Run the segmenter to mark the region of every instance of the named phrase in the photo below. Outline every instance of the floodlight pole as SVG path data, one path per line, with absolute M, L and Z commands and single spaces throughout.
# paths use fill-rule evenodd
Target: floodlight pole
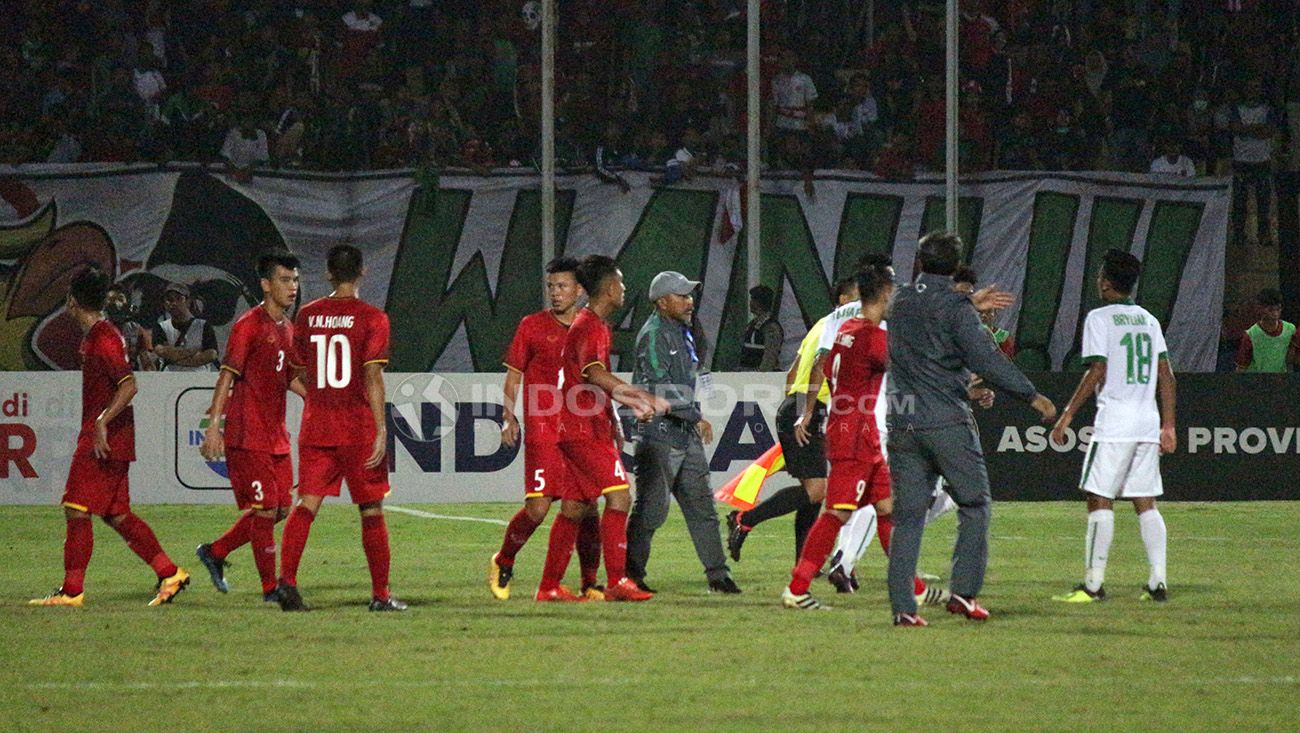
M 748 284 L 751 288 L 759 283 L 761 264 L 761 210 L 760 176 L 761 168 L 761 145 L 760 134 L 761 112 L 760 45 L 760 0 L 747 0 L 747 190 L 745 230 L 746 234 Z
M 958 39 L 959 35 L 958 12 L 958 0 L 947 0 L 946 35 L 946 154 L 945 207 L 945 224 L 947 232 L 955 234 L 958 230 L 958 103 Z
M 556 24 L 556 0 L 542 0 L 541 97 L 541 221 L 542 263 L 547 263 L 556 256 L 555 227 L 555 147 L 554 102 L 555 90 L 554 67 Z

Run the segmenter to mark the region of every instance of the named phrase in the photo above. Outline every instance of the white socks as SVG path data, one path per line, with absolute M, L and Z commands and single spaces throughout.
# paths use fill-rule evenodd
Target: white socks
M 930 505 L 926 513 L 925 522 L 927 526 L 936 519 L 954 510 L 958 507 L 947 492 L 943 490 L 941 483 L 933 493 Z
M 1087 530 L 1085 541 L 1085 586 L 1089 592 L 1095 593 L 1103 586 L 1107 558 L 1114 534 L 1114 512 L 1110 509 L 1100 509 L 1088 513 Z M 1143 527 L 1143 536 L 1145 541 L 1146 533 L 1144 522 Z
M 876 534 L 876 522 L 877 514 L 873 505 L 868 505 L 855 511 L 840 530 L 837 539 L 836 551 L 840 558 L 839 564 L 847 575 L 851 573 Z
M 1166 527 L 1161 514 L 1154 508 L 1139 515 L 1139 520 L 1141 535 L 1150 567 L 1150 573 L 1147 587 L 1154 590 L 1161 584 L 1166 583 L 1166 556 L 1167 536 Z

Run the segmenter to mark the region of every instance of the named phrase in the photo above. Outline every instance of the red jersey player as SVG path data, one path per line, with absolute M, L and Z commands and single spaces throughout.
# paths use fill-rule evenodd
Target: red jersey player
M 262 254 L 257 264 L 264 301 L 241 316 L 232 327 L 208 414 L 209 423 L 200 452 L 209 461 L 225 455 L 237 507 L 246 513 L 214 543 L 199 545 L 196 552 L 217 590 L 225 594 L 230 589 L 224 575 L 225 557 L 242 545 L 250 542 L 265 601 L 272 601 L 277 583 L 274 525 L 287 516 L 292 502 L 293 476 L 288 435 L 285 425 L 286 391 L 291 388 L 303 395 L 301 382 L 293 379 L 292 356 L 292 324 L 286 314 L 297 298 L 299 258 L 283 250 Z M 221 417 L 225 415 L 224 435 Z
M 578 298 L 582 291 L 576 279 L 577 259 L 561 256 L 546 265 L 546 286 L 551 308 L 526 316 L 520 323 L 503 361 L 507 374 L 504 389 L 504 410 L 503 445 L 515 446 L 520 436 L 516 408 L 521 380 L 525 388 L 524 421 L 525 506 L 514 515 L 507 527 L 501 548 L 489 561 L 488 583 L 492 595 L 499 600 L 508 600 L 516 555 L 545 518 L 562 485 L 568 481 L 566 466 L 558 448 L 559 391 L 558 379 L 562 366 L 562 352 L 569 327 L 576 315 Z M 600 520 L 593 504 L 580 523 L 577 546 L 582 573 L 582 596 L 590 600 L 603 600 L 603 587 L 597 584 L 600 556 Z
M 64 553 L 65 574 L 62 586 L 46 597 L 30 600 L 29 606 L 82 606 L 84 601 L 84 577 L 93 549 L 92 515 L 102 517 L 156 573 L 159 585 L 150 606 L 171 602 L 188 584 L 191 576 L 168 559 L 148 524 L 132 513 L 129 498 L 128 468 L 135 458 L 133 412 L 129 404 L 137 390 L 121 333 L 107 320 L 103 311 L 110 279 L 107 274 L 90 267 L 73 276 L 65 307 L 85 332 L 80 347 L 82 366 L 82 423 L 62 500 L 66 521 Z
M 297 570 L 312 523 L 325 497 L 339 495 L 345 479 L 351 499 L 360 509 L 363 545 L 372 580 L 371 611 L 404 611 L 408 606 L 390 595 L 388 584 L 390 549 L 381 500 L 390 492 L 385 458 L 387 438 L 385 422 L 383 370 L 389 359 L 389 324 L 385 312 L 358 299 L 358 283 L 364 272 L 361 252 L 351 245 L 336 245 L 327 254 L 327 272 L 335 291 L 300 308 L 294 324 L 294 351 L 306 390 L 299 440 L 299 502 L 288 518 L 282 539 L 282 564 L 276 599 L 284 611 L 307 610 L 297 587 Z
M 823 362 L 823 369 L 831 388 L 825 439 L 826 455 L 831 464 L 823 512 L 810 529 L 799 560 L 793 569 L 791 583 L 783 592 L 782 600 L 785 607 L 811 610 L 825 607 L 808 592 L 811 581 L 832 550 L 839 530 L 855 510 L 867 504 L 888 500 L 890 496 L 888 468 L 881 451 L 880 436 L 874 414 L 875 403 L 888 365 L 887 335 L 881 326 L 893 288 L 890 268 L 874 264 L 857 275 L 862 308 L 860 315 L 846 321 L 837 333 L 833 347 Z
M 601 496 L 607 500 L 601 520 L 601 541 L 607 574 L 606 601 L 644 601 L 652 597 L 625 575 L 627 513 L 630 508 L 629 483 L 619 455 L 620 434 L 612 413 L 612 399 L 630 407 L 640 420 L 669 411 L 668 401 L 627 384 L 611 372 L 612 331 L 605 321 L 624 304 L 625 286 L 615 260 L 604 255 L 590 255 L 580 262 L 575 276 L 589 296 L 588 305 L 577 314 L 566 336 L 558 385 L 563 397 L 557 425 L 560 451 L 567 466 L 569 480 L 560 487 L 561 513 L 552 525 L 543 577 L 536 598 L 541 601 L 583 601 L 560 585 L 577 537 L 579 523 Z

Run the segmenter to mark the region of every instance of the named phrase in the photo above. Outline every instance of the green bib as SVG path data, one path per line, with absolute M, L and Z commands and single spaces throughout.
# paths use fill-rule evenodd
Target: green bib
M 1280 373 L 1287 372 L 1286 357 L 1289 346 L 1296 331 L 1296 326 L 1290 322 L 1282 321 L 1282 332 L 1276 336 L 1269 336 L 1257 323 L 1249 328 L 1246 332 L 1252 343 L 1252 361 L 1245 371 L 1252 372 Z

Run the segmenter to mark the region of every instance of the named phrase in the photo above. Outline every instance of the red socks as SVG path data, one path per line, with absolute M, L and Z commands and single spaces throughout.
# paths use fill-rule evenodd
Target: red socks
M 582 583 L 584 588 L 596 585 L 598 581 L 598 572 L 600 567 L 602 546 L 601 539 L 601 518 L 595 514 L 589 514 L 583 518 L 579 525 L 579 531 L 576 543 L 576 547 L 581 569 Z
M 497 563 L 503 567 L 512 567 L 517 554 L 535 531 L 540 523 L 534 521 L 522 507 L 510 521 L 506 529 L 502 545 L 497 555 Z
M 250 541 L 250 533 L 254 514 L 251 510 L 242 515 L 230 529 L 218 539 L 212 543 L 210 547 L 213 557 L 218 560 L 222 560 L 244 544 Z
M 844 523 L 835 513 L 823 512 L 817 519 L 810 530 L 804 544 L 801 556 L 793 571 L 790 586 L 790 592 L 798 596 L 807 593 L 811 582 L 816 573 L 822 566 L 834 547 L 837 536 Z
M 315 515 L 307 509 L 300 505 L 292 510 L 288 518 L 282 537 L 280 578 L 288 585 L 297 586 L 296 574 Z
M 158 577 L 167 578 L 177 573 L 177 567 L 166 555 L 148 524 L 132 513 L 127 513 L 120 518 L 114 528 L 123 538 L 135 554 L 152 567 Z
M 627 546 L 626 527 L 628 517 L 627 512 L 612 509 L 607 506 L 604 510 L 600 522 L 600 532 L 607 576 L 607 587 L 612 587 L 625 577 L 625 571 Z
M 65 575 L 61 588 L 66 595 L 73 596 L 80 595 L 84 589 L 84 577 L 93 551 L 93 525 L 90 517 L 74 519 L 67 519 L 64 552 Z
M 884 553 L 888 558 L 893 526 L 892 519 L 892 514 L 881 514 L 877 513 L 877 530 L 878 538 Z
M 275 589 L 277 583 L 276 568 L 276 549 L 274 533 L 274 527 L 277 520 L 273 517 L 260 517 L 250 513 L 251 518 L 248 534 L 254 561 L 260 578 L 263 594 Z
M 384 515 L 361 515 L 363 545 L 372 581 L 372 597 L 379 600 L 389 599 L 388 583 L 390 562 L 390 549 L 388 533 Z
M 560 513 L 555 518 L 550 533 L 546 559 L 539 591 L 547 591 L 555 589 L 560 585 L 571 556 L 579 530 L 579 524 Z

